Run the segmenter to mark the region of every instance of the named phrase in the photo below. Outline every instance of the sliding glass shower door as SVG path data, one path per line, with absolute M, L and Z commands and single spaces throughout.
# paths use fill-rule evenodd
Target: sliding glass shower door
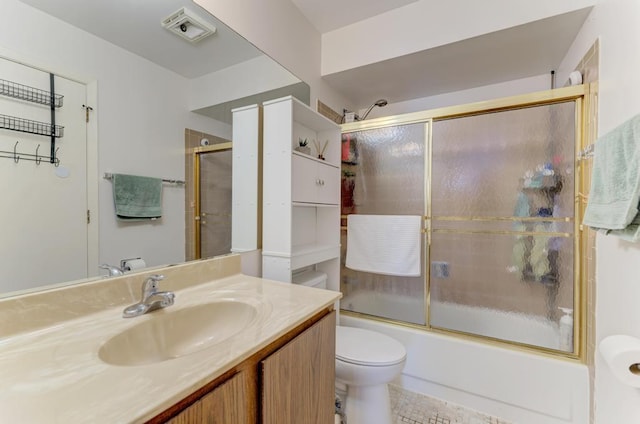
M 425 165 L 428 134 L 428 123 L 390 126 L 344 134 L 342 141 L 342 210 L 343 224 L 342 233 L 341 290 L 344 296 L 340 306 L 346 310 L 414 324 L 426 324 L 425 308 L 426 288 L 424 282 L 426 245 L 421 234 L 420 259 L 421 264 L 420 276 L 393 275 L 389 273 L 384 274 L 351 269 L 345 265 L 347 250 L 347 220 L 349 215 L 396 216 L 419 216 L 421 223 L 425 213 Z M 371 227 L 365 236 L 374 234 L 379 228 Z M 404 242 L 398 235 L 393 244 L 400 244 Z M 395 246 L 382 246 L 391 248 Z
M 431 234 L 430 325 L 434 327 L 571 352 L 573 348 L 572 328 L 559 329 L 560 318 L 574 310 L 574 220 L 576 121 L 576 105 L 574 101 L 434 121 L 432 141 L 431 204 L 432 224 Z
M 584 279 L 580 272 L 582 238 L 578 222 L 582 212 L 577 202 L 581 188 L 581 171 L 576 157 L 582 143 L 583 87 L 571 87 L 494 101 L 384 118 L 343 125 L 342 201 L 342 230 L 341 307 L 343 311 L 468 336 L 479 337 L 576 356 L 580 356 L 584 341 L 579 324 L 583 321 Z M 349 216 L 354 215 L 419 215 L 424 217 L 421 277 L 401 276 L 351 269 L 344 260 L 349 251 Z M 403 243 L 399 237 L 390 244 Z

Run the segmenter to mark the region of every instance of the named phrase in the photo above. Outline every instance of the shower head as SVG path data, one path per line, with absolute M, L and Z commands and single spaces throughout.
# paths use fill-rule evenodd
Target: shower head
M 386 106 L 388 103 L 389 102 L 385 99 L 379 99 L 381 100 L 377 100 L 374 104 L 375 106 L 382 107 Z
M 373 108 L 377 106 L 379 107 L 383 107 L 387 105 L 388 103 L 389 102 L 385 99 L 379 99 L 370 106 L 364 114 L 362 118 L 359 119 L 363 120 L 366 119 L 366 118 Z

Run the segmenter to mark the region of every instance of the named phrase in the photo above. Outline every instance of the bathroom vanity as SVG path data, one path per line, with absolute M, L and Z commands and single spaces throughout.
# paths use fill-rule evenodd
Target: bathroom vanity
M 239 256 L 228 256 L 159 269 L 149 272 L 69 286 L 0 300 L 0 371 L 0 422 L 41 423 L 195 423 L 199 422 L 242 423 L 333 423 L 335 351 L 335 313 L 332 308 L 341 293 L 264 280 L 240 274 Z M 143 280 L 156 272 L 166 275 L 159 288 L 175 292 L 175 305 L 133 318 L 122 318 L 123 307 L 138 301 Z
M 335 312 L 330 312 L 318 320 L 316 316 L 295 330 L 287 334 L 182 401 L 150 420 L 149 423 L 166 423 L 168 417 L 173 417 L 168 422 L 174 424 L 212 422 L 233 424 L 262 422 L 266 424 L 333 423 L 334 413 L 330 406 L 334 403 L 335 335 Z M 296 336 L 298 330 L 311 325 Z

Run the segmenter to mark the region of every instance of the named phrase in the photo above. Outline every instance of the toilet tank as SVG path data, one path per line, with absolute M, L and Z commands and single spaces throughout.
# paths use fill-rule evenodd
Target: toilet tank
M 299 273 L 294 273 L 292 276 L 292 283 L 322 289 L 327 289 L 327 274 L 323 272 L 314 270 L 306 270 Z

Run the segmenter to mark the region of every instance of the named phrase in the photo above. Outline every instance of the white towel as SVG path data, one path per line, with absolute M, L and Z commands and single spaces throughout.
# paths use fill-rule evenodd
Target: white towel
M 347 217 L 347 244 L 346 267 L 355 270 L 387 275 L 404 276 L 421 276 L 421 262 L 422 216 L 366 215 L 352 214 Z

